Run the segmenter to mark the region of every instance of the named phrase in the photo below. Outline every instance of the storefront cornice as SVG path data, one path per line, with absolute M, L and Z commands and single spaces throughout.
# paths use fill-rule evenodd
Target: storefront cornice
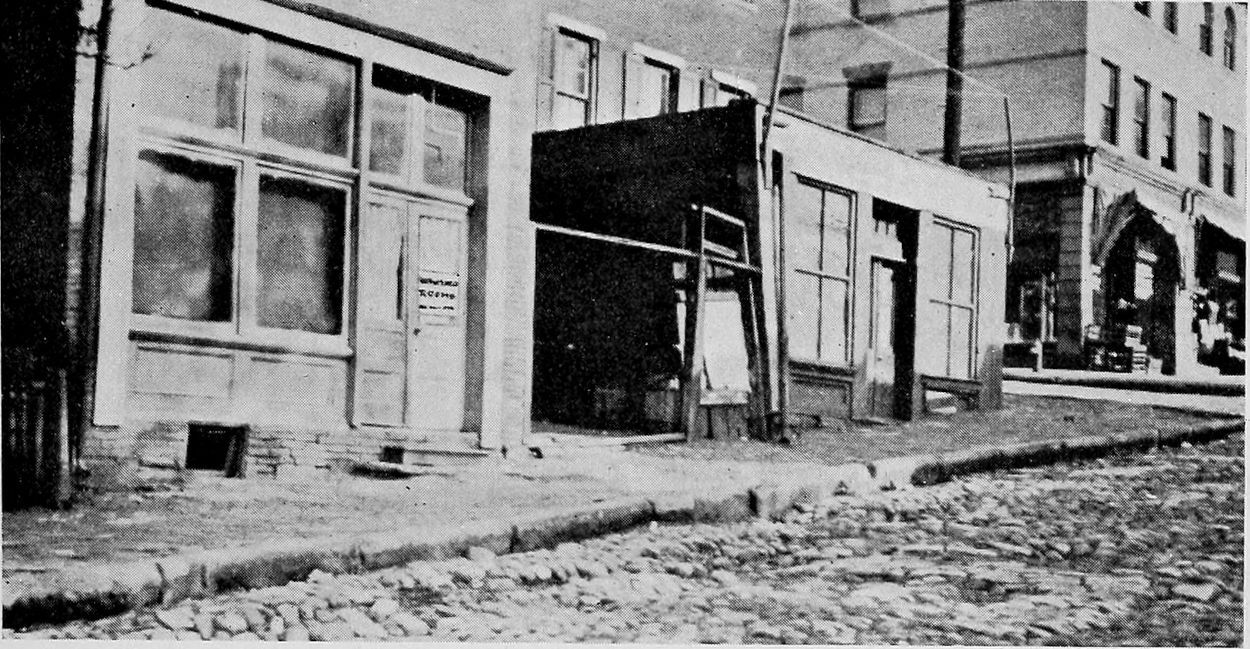
M 340 26 L 356 30 L 421 50 L 460 63 L 500 75 L 510 75 L 514 68 L 408 33 L 401 30 L 303 0 L 262 0 L 268 3 L 294 11 L 315 17 Z

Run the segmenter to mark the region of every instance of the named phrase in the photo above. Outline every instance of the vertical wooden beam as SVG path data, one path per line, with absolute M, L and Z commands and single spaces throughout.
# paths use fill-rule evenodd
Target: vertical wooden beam
M 682 402 L 682 425 L 688 441 L 696 439 L 702 431 L 700 419 L 701 398 L 704 379 L 703 372 L 704 361 L 703 342 L 703 331 L 706 302 L 707 263 L 704 243 L 706 235 L 706 212 L 700 206 L 698 233 L 691 245 L 697 246 L 697 257 L 694 261 L 694 284 L 687 302 L 685 360 L 683 371 Z
M 63 369 L 58 370 L 57 400 L 58 404 L 57 439 L 57 480 L 55 498 L 55 504 L 59 509 L 68 506 L 72 495 L 72 466 L 70 461 L 69 442 L 69 408 L 68 377 L 67 370 Z

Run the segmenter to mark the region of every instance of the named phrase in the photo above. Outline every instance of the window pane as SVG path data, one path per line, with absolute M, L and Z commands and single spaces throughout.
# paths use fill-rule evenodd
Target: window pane
M 649 117 L 664 114 L 671 112 L 674 104 L 673 97 L 673 86 L 674 70 L 647 62 L 639 68 L 639 94 L 638 117 Z
M 822 270 L 828 273 L 843 275 L 849 275 L 849 266 L 850 262 L 849 247 L 851 197 L 837 192 L 825 192 L 824 240 L 822 257 L 823 261 Z
M 553 117 L 554 127 L 560 129 L 574 128 L 587 125 L 587 101 L 576 98 L 558 94 L 555 98 Z
M 820 269 L 821 214 L 823 190 L 797 182 L 791 198 L 791 204 L 786 206 L 786 262 L 789 267 L 816 270 Z
M 346 198 L 345 191 L 287 178 L 262 177 L 260 185 L 258 223 L 258 321 L 261 326 L 332 334 L 340 332 L 344 243 L 343 232 Z
M 846 344 L 847 284 L 840 280 L 825 279 L 821 281 L 821 309 L 820 360 L 843 363 L 847 361 L 847 351 Z
M 974 274 L 975 264 L 975 251 L 973 234 L 962 230 L 953 230 L 952 301 L 964 304 L 972 304 L 975 296 Z
M 557 59 L 555 85 L 560 91 L 584 97 L 589 95 L 590 83 L 591 53 L 591 45 L 589 41 L 566 34 L 561 34 L 557 40 Z
M 150 56 L 140 67 L 143 81 L 141 107 L 143 111 L 212 129 L 238 129 L 241 120 L 242 86 L 245 55 L 245 37 L 240 33 L 215 25 L 163 10 L 149 8 L 144 21 L 144 28 L 150 48 Z
M 466 171 L 466 155 L 468 143 L 469 121 L 466 113 L 451 107 L 430 103 L 428 107 L 426 117 L 424 172 L 425 182 L 438 186 L 461 190 L 465 189 Z
M 262 129 L 265 136 L 286 144 L 340 156 L 346 155 L 349 147 L 354 89 L 354 72 L 351 64 L 277 42 L 267 42 L 267 59 L 264 89 L 264 116 Z
M 880 124 L 886 120 L 886 88 L 882 86 L 864 86 L 852 88 L 852 114 L 854 118 L 853 127 Z
M 973 310 L 951 306 L 950 313 L 950 376 L 956 378 L 971 378 L 972 349 L 971 342 L 973 328 L 972 317 Z
M 419 244 L 419 270 L 454 275 L 459 275 L 459 261 L 461 257 L 461 223 L 452 219 L 424 217 L 420 221 Z
M 385 322 L 403 319 L 404 269 L 403 264 L 404 230 L 406 223 L 403 212 L 393 205 L 374 205 L 366 217 L 374 221 L 361 229 L 360 265 L 363 279 L 360 284 L 361 297 L 364 301 L 366 316 L 369 320 Z
M 788 335 L 790 356 L 798 358 L 819 359 L 817 344 L 819 328 L 820 283 L 817 277 L 798 272 L 791 272 L 791 285 L 787 287 L 787 301 L 789 328 Z
M 951 228 L 939 225 L 935 229 L 931 241 L 933 248 L 933 262 L 932 269 L 933 277 L 936 281 L 934 295 L 939 299 L 949 299 L 953 296 L 951 290 L 952 284 L 951 269 L 952 257 L 952 238 L 953 232 Z
M 132 281 L 132 309 L 134 313 L 203 321 L 228 321 L 231 316 L 234 184 L 235 172 L 231 168 L 197 162 L 147 151 L 139 155 L 135 196 L 134 255 Z
M 375 87 L 373 93 L 371 121 L 372 120 L 370 147 L 370 168 L 375 171 L 395 175 L 403 175 L 409 128 L 409 96 L 386 88 Z

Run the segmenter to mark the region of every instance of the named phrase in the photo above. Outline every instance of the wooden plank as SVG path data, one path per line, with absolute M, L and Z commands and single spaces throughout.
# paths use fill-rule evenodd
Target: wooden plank
M 594 233 L 565 227 L 541 223 L 534 223 L 535 230 L 557 233 L 597 241 L 616 244 L 658 252 L 689 259 L 699 258 L 699 254 L 691 251 L 676 247 L 635 240 L 617 236 Z
M 706 256 L 702 243 L 706 234 L 707 213 L 703 210 L 699 210 L 699 218 L 698 235 L 694 242 L 699 250 L 695 264 L 693 289 L 689 298 L 687 307 L 686 330 L 682 393 L 682 429 L 688 441 L 697 438 L 702 430 L 700 423 L 701 396 L 704 378 L 703 337 L 703 329 L 706 307 L 707 269 Z

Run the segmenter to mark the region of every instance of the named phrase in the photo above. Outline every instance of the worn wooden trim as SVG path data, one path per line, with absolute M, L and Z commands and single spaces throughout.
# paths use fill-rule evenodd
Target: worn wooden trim
M 601 234 L 543 223 L 534 223 L 535 230 L 552 232 L 581 238 L 653 251 L 689 259 L 697 259 L 699 254 L 680 248 L 647 242 L 611 235 Z
M 339 11 L 301 0 L 262 0 L 271 4 L 312 16 L 340 26 L 359 31 L 431 53 L 451 60 L 497 74 L 506 75 L 513 72 L 513 68 L 420 37 L 398 29 L 379 24 Z

